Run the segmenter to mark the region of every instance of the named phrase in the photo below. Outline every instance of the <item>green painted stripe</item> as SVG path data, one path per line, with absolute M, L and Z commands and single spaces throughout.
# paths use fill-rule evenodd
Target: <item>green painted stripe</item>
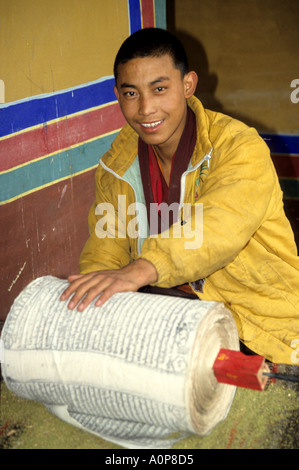
M 117 132 L 104 137 L 58 153 L 42 159 L 34 161 L 5 173 L 0 174 L 0 203 L 2 204 L 29 192 L 34 191 L 46 185 L 53 184 L 60 180 L 69 178 L 78 173 L 85 171 L 97 165 L 101 156 L 108 150 L 112 142 L 115 138 Z
M 166 0 L 155 0 L 154 2 L 155 16 L 155 26 L 158 28 L 166 29 L 167 28 L 166 15 Z

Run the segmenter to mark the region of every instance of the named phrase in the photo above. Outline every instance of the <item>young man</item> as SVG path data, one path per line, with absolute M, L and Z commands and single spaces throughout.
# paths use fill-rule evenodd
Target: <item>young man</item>
M 96 200 L 89 214 L 90 236 L 81 254 L 80 263 L 81 275 L 69 277 L 70 285 L 61 298 L 68 301 L 69 308 L 81 311 L 93 301 L 100 306 L 116 292 L 137 290 L 148 285 L 169 288 L 187 285 L 200 299 L 224 302 L 234 315 L 241 341 L 252 350 L 275 362 L 293 363 L 298 360 L 295 349 L 299 341 L 299 260 L 292 230 L 283 210 L 282 193 L 267 147 L 255 130 L 227 116 L 204 109 L 200 101 L 193 96 L 197 85 L 197 74 L 189 70 L 185 52 L 180 42 L 174 36 L 163 30 L 150 28 L 139 31 L 128 38 L 120 48 L 115 61 L 115 93 L 128 124 L 120 132 L 109 151 L 101 159 L 96 174 Z M 163 210 L 156 212 L 151 208 L 162 207 L 162 203 L 174 206 L 177 210 L 169 224 L 163 225 Z M 132 209 L 134 202 L 138 210 L 138 233 L 132 229 L 136 214 Z M 196 238 L 195 243 L 188 245 L 191 233 Z M 107 223 L 109 230 L 102 224 L 105 210 Z M 185 205 L 190 212 L 184 213 Z

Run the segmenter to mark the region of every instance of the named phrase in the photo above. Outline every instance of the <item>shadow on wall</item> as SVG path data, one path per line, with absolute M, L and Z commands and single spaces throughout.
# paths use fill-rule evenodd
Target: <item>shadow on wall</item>
M 189 61 L 189 68 L 197 72 L 199 81 L 198 82 L 197 90 L 195 94 L 203 104 L 205 108 L 224 113 L 243 122 L 249 126 L 256 128 L 257 130 L 266 134 L 274 134 L 275 130 L 268 127 L 266 123 L 259 121 L 253 119 L 240 113 L 232 112 L 228 109 L 223 108 L 222 104 L 216 97 L 216 91 L 218 84 L 218 77 L 216 73 L 210 71 L 208 57 L 204 48 L 199 40 L 185 31 L 177 30 L 175 22 L 175 0 L 166 1 L 167 29 L 178 37 L 184 45 Z
M 249 126 L 255 127 L 258 131 L 262 129 L 263 133 L 274 134 L 275 130 L 268 127 L 266 123 L 253 119 L 240 113 L 233 112 L 223 107 L 222 103 L 216 98 L 216 91 L 218 84 L 218 75 L 214 72 L 210 71 L 208 58 L 203 46 L 197 38 L 195 38 L 184 31 L 176 30 L 171 31 L 180 39 L 184 46 L 188 57 L 190 70 L 196 71 L 198 75 L 198 83 L 197 90 L 195 94 L 203 104 L 205 108 L 220 112 L 226 114 L 243 122 Z
M 189 60 L 189 66 L 191 70 L 195 70 L 198 74 L 199 79 L 196 93 L 195 94 L 202 103 L 205 108 L 226 114 L 243 122 L 249 126 L 253 127 L 258 131 L 262 130 L 262 134 L 276 135 L 276 131 L 267 126 L 265 123 L 248 117 L 240 113 L 236 113 L 224 108 L 219 100 L 215 96 L 218 83 L 218 77 L 216 73 L 210 72 L 208 58 L 206 53 L 201 43 L 196 39 L 185 32 L 179 31 L 175 31 L 176 36 L 181 40 L 186 50 Z M 292 226 L 294 233 L 297 246 L 299 248 L 299 219 L 298 215 L 299 207 L 299 200 L 295 198 L 284 198 L 284 202 L 285 212 Z M 293 160 L 288 155 L 284 155 L 284 166 L 291 178 L 296 178 L 296 171 L 293 167 Z
M 189 61 L 189 65 L 190 69 L 196 71 L 199 79 L 196 93 L 196 97 L 202 102 L 204 107 L 208 109 L 226 114 L 243 122 L 249 126 L 254 127 L 259 133 L 276 135 L 276 131 L 263 122 L 244 115 L 241 113 L 232 112 L 228 109 L 224 108 L 222 104 L 216 97 L 216 91 L 218 84 L 218 77 L 216 73 L 210 70 L 208 57 L 204 48 L 200 41 L 185 31 L 177 30 L 175 24 L 175 1 L 167 2 L 167 29 L 178 37 L 184 45 Z M 286 214 L 290 221 L 294 232 L 297 245 L 299 248 L 299 216 L 298 218 L 299 203 L 298 199 L 285 198 L 284 202 Z M 285 160 L 284 165 L 289 167 L 287 172 L 291 177 L 296 178 L 296 172 L 292 165 L 292 161 L 287 155 L 283 156 Z

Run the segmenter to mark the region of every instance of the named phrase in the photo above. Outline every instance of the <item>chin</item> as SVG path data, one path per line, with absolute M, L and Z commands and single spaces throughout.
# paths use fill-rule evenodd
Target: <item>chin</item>
M 163 144 L 165 141 L 165 139 L 160 136 L 148 135 L 141 133 L 139 133 L 140 138 L 147 144 L 150 145 L 154 145 L 158 146 Z

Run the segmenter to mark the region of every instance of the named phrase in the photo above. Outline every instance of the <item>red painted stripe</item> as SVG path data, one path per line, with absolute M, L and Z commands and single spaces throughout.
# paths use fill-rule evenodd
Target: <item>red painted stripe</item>
M 60 151 L 69 147 L 118 129 L 124 125 L 125 121 L 117 102 L 111 105 L 69 118 L 64 119 L 37 129 L 30 130 L 0 141 L 0 171 L 8 170 L 14 167 L 31 161 L 46 155 Z
M 272 155 L 272 160 L 276 169 L 277 173 L 280 178 L 285 177 L 295 178 L 299 178 L 299 154 L 298 156 L 290 155 L 282 155 L 274 154 L 276 155 Z
M 154 4 L 154 0 L 141 0 L 142 12 L 142 22 L 143 28 L 151 27 L 155 26 Z

